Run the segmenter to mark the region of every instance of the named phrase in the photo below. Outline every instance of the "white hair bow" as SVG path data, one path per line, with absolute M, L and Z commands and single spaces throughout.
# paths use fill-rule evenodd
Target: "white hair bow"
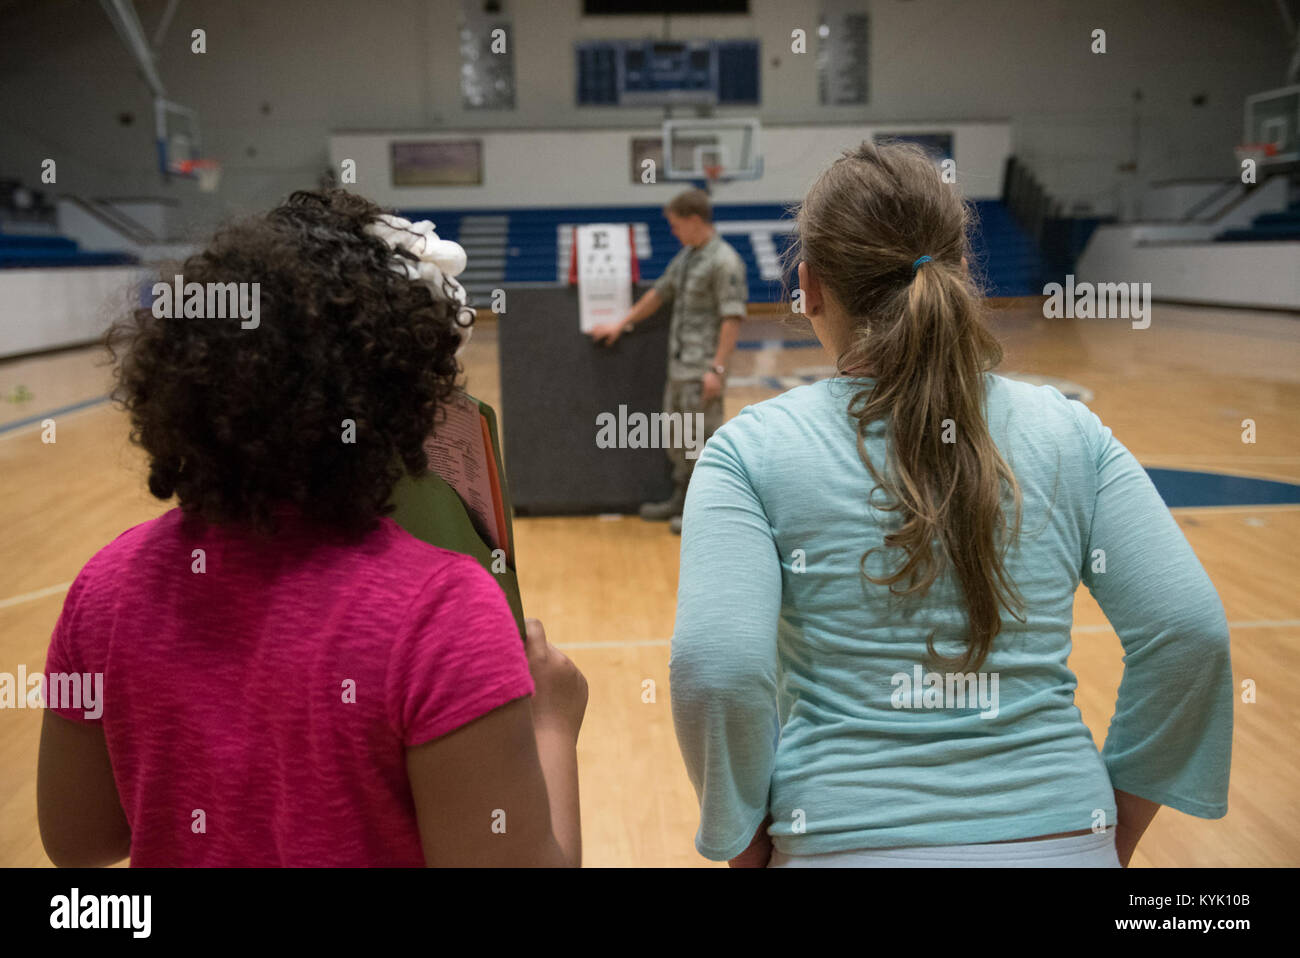
M 472 317 L 468 323 L 461 323 L 460 315 L 469 300 L 464 287 L 454 278 L 465 269 L 467 260 L 465 250 L 457 243 L 439 238 L 431 221 L 412 222 L 396 216 L 381 214 L 376 221 L 366 227 L 366 232 L 378 237 L 395 249 L 400 248 L 416 257 L 415 263 L 403 256 L 394 257 L 394 269 L 411 280 L 428 286 L 435 299 L 451 302 L 456 308 L 456 328 L 461 340 L 456 355 L 460 355 L 469 341 L 472 330 Z

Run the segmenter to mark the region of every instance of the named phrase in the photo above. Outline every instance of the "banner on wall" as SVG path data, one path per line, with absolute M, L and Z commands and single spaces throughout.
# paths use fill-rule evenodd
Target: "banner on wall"
M 396 187 L 480 186 L 483 182 L 483 147 L 481 139 L 453 140 L 395 141 L 390 144 L 391 185 Z
M 515 81 L 512 20 L 501 0 L 462 0 L 460 31 L 461 68 L 460 79 L 463 108 L 469 110 L 513 110 L 515 106 Z
M 620 322 L 631 308 L 633 283 L 639 279 L 631 224 L 590 224 L 576 227 L 570 263 L 570 282 L 578 285 L 580 330 L 584 333 L 599 325 Z
M 869 16 L 863 0 L 822 0 L 823 4 L 818 32 L 819 42 L 816 63 L 820 104 L 826 106 L 859 105 L 869 103 Z

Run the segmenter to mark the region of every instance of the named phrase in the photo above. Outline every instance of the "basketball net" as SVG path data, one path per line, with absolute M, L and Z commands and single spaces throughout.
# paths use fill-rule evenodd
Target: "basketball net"
M 723 174 L 723 167 L 719 164 L 708 164 L 703 166 L 703 170 L 706 182 L 706 189 L 708 193 L 712 194 L 715 187 L 720 180 Z

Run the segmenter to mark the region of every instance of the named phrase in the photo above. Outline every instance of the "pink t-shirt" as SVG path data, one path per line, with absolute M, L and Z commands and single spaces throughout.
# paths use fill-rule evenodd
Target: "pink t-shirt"
M 132 866 L 423 866 L 424 862 L 405 761 L 405 748 L 435 739 L 533 690 L 522 641 L 500 586 L 474 559 L 417 541 L 388 518 L 358 544 L 329 541 L 292 513 L 282 513 L 282 531 L 271 541 L 172 511 L 123 533 L 86 563 L 68 594 L 47 655 L 46 673 L 103 673 L 103 727 L 119 795 L 132 831 Z M 56 707 L 67 718 L 86 722 L 85 708 Z

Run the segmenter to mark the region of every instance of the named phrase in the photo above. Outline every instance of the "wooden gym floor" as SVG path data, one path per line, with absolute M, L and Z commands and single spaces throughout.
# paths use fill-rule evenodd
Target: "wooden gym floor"
M 579 747 L 587 866 L 707 866 L 693 849 L 697 805 L 676 748 L 670 713 L 667 664 L 674 617 L 679 542 L 666 528 L 630 517 L 522 518 L 515 526 L 524 607 L 586 672 L 591 699 Z M 1007 349 L 1001 371 L 1066 379 L 1092 392 L 1089 405 L 1144 464 L 1300 482 L 1300 316 L 1158 305 L 1149 330 L 1134 330 L 1123 320 L 1044 320 L 1036 300 L 1002 305 L 990 320 Z M 88 347 L 0 364 L 0 672 L 39 671 L 67 587 L 87 558 L 122 531 L 167 509 L 146 494 L 142 456 L 126 442 L 126 417 L 102 400 L 108 381 L 97 350 Z M 1174 510 L 1180 524 L 1220 592 L 1232 629 L 1233 663 L 1238 692 L 1229 815 L 1211 823 L 1164 808 L 1134 856 L 1134 866 L 1300 866 L 1300 831 L 1295 825 L 1300 769 L 1293 761 L 1300 727 L 1290 689 L 1300 678 L 1299 506 L 1224 506 Z M 811 332 L 758 316 L 746 322 L 727 398 L 728 415 L 789 386 L 833 372 L 823 351 L 807 345 Z M 5 709 L 0 718 L 0 866 L 47 865 L 37 833 L 34 790 L 40 712 Z M 1103 740 L 1122 670 L 1119 641 L 1085 589 L 1078 597 L 1072 666 L 1079 679 L 1076 701 L 1099 746 Z M 495 406 L 499 398 L 495 327 L 490 317 L 481 323 L 467 352 L 467 386 Z M 39 420 L 59 409 L 56 445 L 41 444 Z M 1242 443 L 1242 419 L 1255 420 L 1257 443 Z M 1239 691 L 1249 679 L 1257 687 L 1257 702 L 1243 704 Z M 642 702 L 643 680 L 657 683 L 656 702 Z

